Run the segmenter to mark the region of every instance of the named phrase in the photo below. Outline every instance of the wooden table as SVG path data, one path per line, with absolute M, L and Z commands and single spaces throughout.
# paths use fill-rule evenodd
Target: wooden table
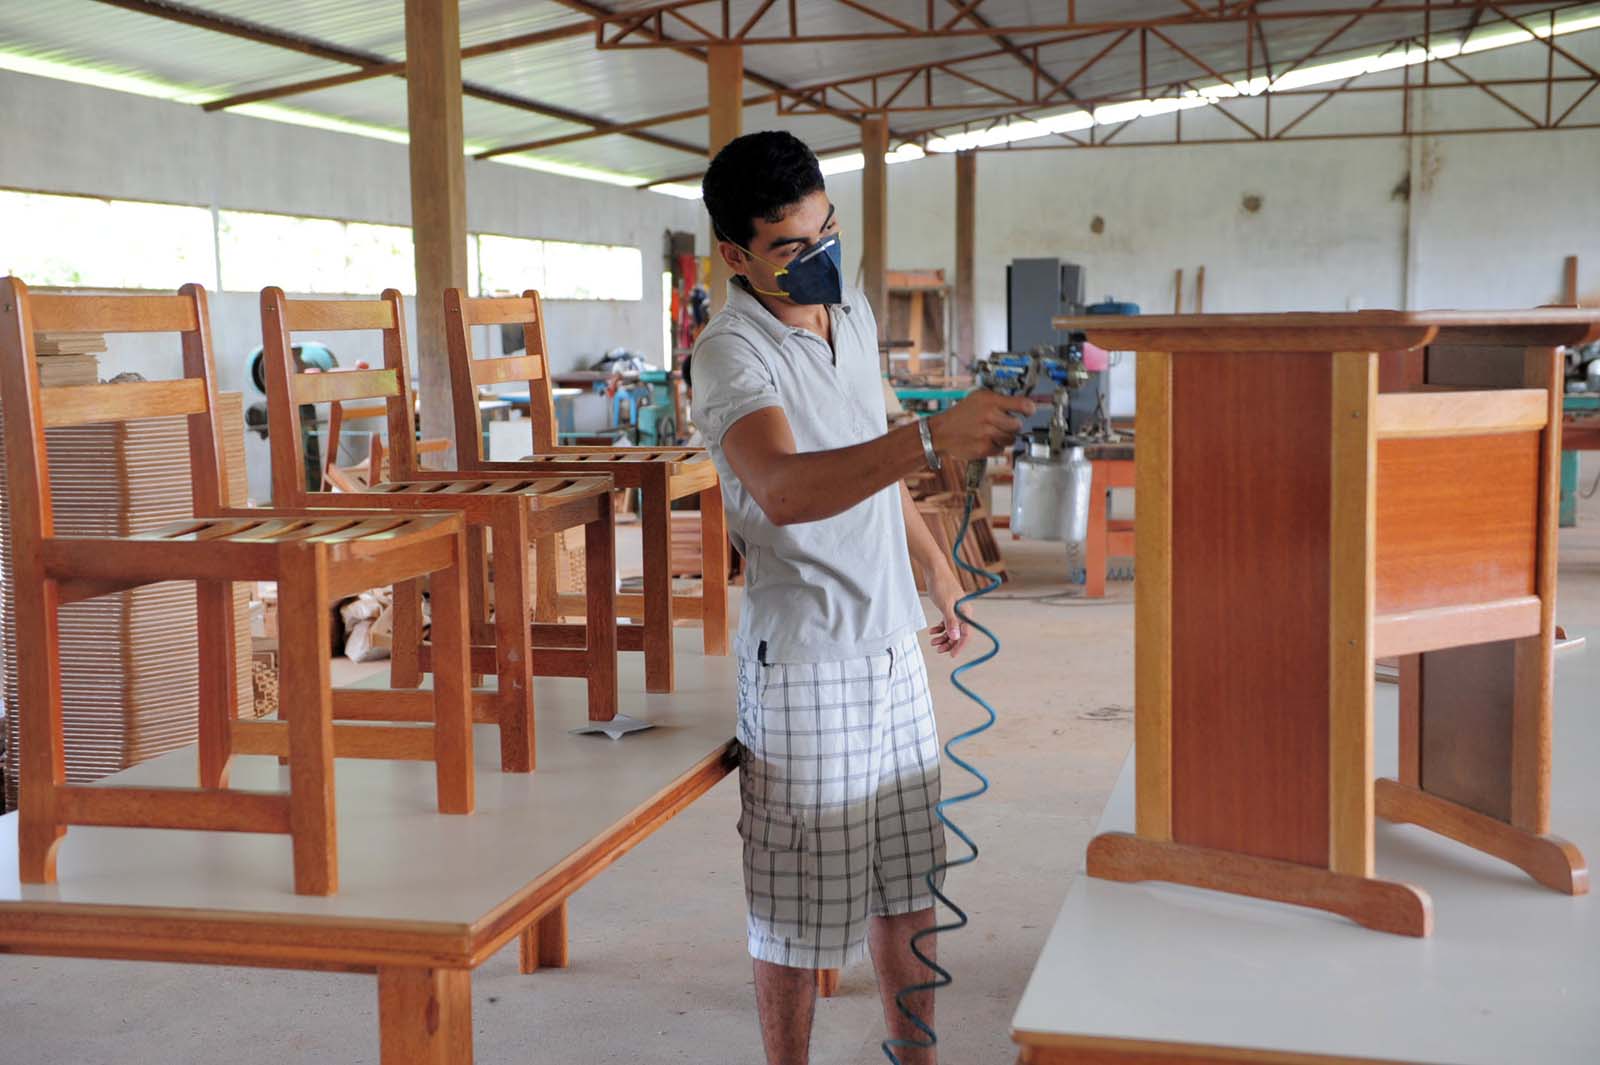
M 1419 887 L 1374 876 L 1374 818 L 1414 822 L 1511 862 L 1553 890 L 1580 895 L 1589 885 L 1582 853 L 1549 831 L 1550 707 L 1555 595 L 1561 361 L 1556 346 L 1600 337 L 1600 311 L 1543 311 L 1161 316 L 1056 320 L 1104 349 L 1138 351 L 1136 659 L 1137 831 L 1097 836 L 1086 859 L 1089 875 L 1124 881 L 1166 880 L 1330 910 L 1376 929 L 1422 937 L 1432 929 L 1430 899 Z M 1393 655 L 1401 660 L 1400 760 L 1396 779 L 1373 780 L 1373 660 Z
M 622 709 L 659 727 L 618 740 L 567 733 L 587 720 L 582 681 L 565 678 L 537 679 L 540 768 L 530 775 L 501 774 L 492 726 L 478 726 L 477 813 L 466 819 L 434 812 L 430 763 L 342 761 L 337 777 L 342 889 L 333 897 L 296 896 L 292 891 L 287 837 L 75 827 L 61 847 L 58 884 L 45 888 L 17 883 L 16 815 L 0 816 L 0 952 L 373 973 L 377 976 L 382 1065 L 469 1065 L 472 1059 L 471 971 L 521 935 L 524 969 L 566 964 L 565 901 L 569 895 L 724 777 L 735 765 L 731 728 L 736 684 L 734 659 L 701 655 L 696 632 L 681 634 L 676 693 L 632 696 Z M 115 775 L 118 783 L 161 785 L 195 780 L 195 753 L 191 747 Z M 237 758 L 233 775 L 235 787 L 283 787 L 284 773 L 271 758 Z M 622 664 L 624 691 L 642 692 L 642 662 L 635 656 Z
M 1428 940 L 1376 935 L 1337 919 L 1312 919 L 1292 908 L 1161 883 L 1130 886 L 1080 876 L 1072 884 L 1015 1013 L 1011 1031 L 1026 1065 L 1351 1065 L 1368 1062 L 1426 1065 L 1588 1065 L 1600 1043 L 1600 968 L 1600 898 L 1553 898 L 1491 857 L 1414 826 L 1384 824 L 1378 832 L 1380 869 L 1393 879 L 1427 884 L 1441 911 L 1440 930 Z M 1592 639 L 1587 648 L 1557 654 L 1553 813 L 1581 841 L 1600 846 L 1600 716 L 1594 713 L 1592 693 L 1600 688 L 1600 653 Z M 1377 765 L 1388 774 L 1397 766 L 1398 692 L 1384 684 L 1377 694 Z M 1130 758 L 1099 822 L 1101 831 L 1127 831 L 1134 825 L 1134 756 Z

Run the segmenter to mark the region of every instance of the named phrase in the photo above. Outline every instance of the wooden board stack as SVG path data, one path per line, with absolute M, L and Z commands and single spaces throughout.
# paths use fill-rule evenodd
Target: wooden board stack
M 82 333 L 44 332 L 35 334 L 35 343 L 41 387 L 55 387 L 75 385 L 94 384 L 98 382 L 98 362 L 97 355 L 106 351 L 104 336 L 98 333 Z
M 197 731 L 197 672 L 196 621 L 193 583 L 171 582 L 71 604 L 61 609 L 64 723 L 69 781 L 88 782 L 195 741 Z M 59 428 L 47 431 L 56 529 L 71 535 L 124 535 L 192 514 L 186 428 L 182 418 L 157 419 Z M 28 710 L 18 702 L 8 505 L 9 485 L 0 477 L 0 667 L 8 713 L 7 808 L 15 805 L 19 756 L 19 714 Z M 223 394 L 219 405 L 232 504 L 243 506 L 246 492 L 243 453 L 242 403 L 238 394 Z M 241 716 L 253 714 L 248 617 L 248 589 L 236 585 L 237 683 Z

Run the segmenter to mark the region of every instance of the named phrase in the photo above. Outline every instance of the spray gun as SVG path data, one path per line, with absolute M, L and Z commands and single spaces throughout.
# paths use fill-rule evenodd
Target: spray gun
M 974 377 L 978 387 L 1007 396 L 1033 396 L 1048 381 L 1053 384 L 1052 413 L 1047 432 L 1051 453 L 1059 453 L 1066 446 L 1069 432 L 1069 406 L 1072 393 L 1089 381 L 1091 375 L 1084 365 L 1081 349 L 1040 346 L 1026 353 L 996 353 L 987 359 L 977 360 L 974 366 Z M 966 488 L 969 494 L 977 492 L 985 470 L 984 460 L 975 460 L 967 466 Z

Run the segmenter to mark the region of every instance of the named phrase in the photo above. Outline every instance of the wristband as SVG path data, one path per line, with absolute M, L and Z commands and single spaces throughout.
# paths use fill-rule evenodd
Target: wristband
M 918 420 L 919 433 L 926 462 L 930 470 L 939 471 L 942 467 L 942 459 L 935 450 L 933 446 L 929 419 L 921 416 Z

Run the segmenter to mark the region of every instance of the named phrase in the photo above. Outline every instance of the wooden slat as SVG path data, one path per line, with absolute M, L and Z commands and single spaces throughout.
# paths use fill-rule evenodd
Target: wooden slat
M 494 298 L 463 298 L 463 317 L 467 325 L 528 324 L 537 320 L 531 299 L 523 297 L 498 297 Z
M 125 296 L 73 296 L 36 294 L 29 297 L 29 312 L 34 332 L 178 332 L 194 330 L 198 325 L 194 301 L 187 295 L 129 297 Z
M 335 757 L 350 758 L 432 761 L 435 749 L 434 729 L 425 726 L 389 725 L 333 725 Z M 237 721 L 232 728 L 234 754 L 242 755 L 263 755 L 287 757 L 289 753 L 288 723 L 280 721 Z
M 1548 422 L 1548 391 L 1541 389 L 1513 389 L 1507 390 L 1384 394 L 1377 400 L 1377 436 L 1382 439 L 1454 437 L 1524 432 L 1542 429 Z
M 1374 651 L 1376 657 L 1398 656 L 1464 645 L 1536 635 L 1540 631 L 1541 605 L 1538 596 L 1529 595 L 1492 601 L 1379 614 L 1375 620 Z
M 337 331 L 380 330 L 392 327 L 396 325 L 391 304 L 381 300 L 291 300 L 284 300 L 284 315 L 290 331 Z
M 68 824 L 125 827 L 152 827 L 206 831 L 288 833 L 290 829 L 288 797 L 282 793 L 235 790 L 203 790 L 172 788 L 106 787 L 68 787 L 58 791 L 57 804 L 63 821 Z
M 534 354 L 512 357 L 474 359 L 471 364 L 472 381 L 477 385 L 490 385 L 508 382 L 527 382 L 536 381 L 544 377 L 543 359 Z
M 1391 439 L 1378 442 L 1377 610 L 1380 615 L 1513 598 L 1534 593 L 1537 556 L 1537 504 L 1540 433 L 1434 439 Z
M 1269 358 L 1250 353 L 1216 352 L 1174 354 L 1172 384 L 1172 620 L 1171 643 L 1173 839 L 1178 842 L 1326 868 L 1329 854 L 1329 572 L 1326 564 L 1307 565 L 1329 557 L 1331 525 L 1332 372 L 1330 352 L 1279 351 Z M 1148 564 L 1140 541 L 1139 566 Z
M 1140 572 L 1135 588 L 1135 687 L 1136 825 L 1140 837 L 1165 841 L 1172 839 L 1172 540 L 1172 356 L 1163 352 L 1140 352 L 1137 357 L 1137 403 L 1141 413 L 1139 446 L 1136 452 L 1135 531 Z
M 1337 352 L 1333 354 L 1332 477 L 1329 595 L 1329 838 L 1328 868 L 1337 873 L 1368 877 L 1374 872 L 1372 785 L 1374 775 L 1372 651 L 1376 556 L 1376 486 L 1377 354 L 1365 352 Z
M 70 386 L 40 389 L 40 398 L 45 428 L 51 428 L 105 422 L 204 413 L 208 407 L 206 383 L 197 377 L 177 380 Z
M 295 401 L 302 404 L 396 396 L 399 392 L 398 374 L 395 370 L 380 369 L 376 370 L 355 370 L 296 374 L 293 378 Z

